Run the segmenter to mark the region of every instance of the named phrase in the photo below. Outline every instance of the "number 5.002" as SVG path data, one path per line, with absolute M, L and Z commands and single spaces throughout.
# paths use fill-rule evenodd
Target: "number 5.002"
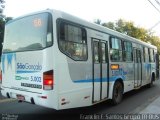
M 35 76 L 31 76 L 31 81 L 37 82 L 41 82 L 41 77 Z

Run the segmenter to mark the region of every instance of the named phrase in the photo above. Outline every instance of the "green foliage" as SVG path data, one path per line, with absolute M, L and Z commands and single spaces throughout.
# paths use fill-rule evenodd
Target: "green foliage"
M 12 17 L 5 17 L 7 18 L 2 19 L 1 17 L 0 22 L 0 53 L 1 55 L 2 45 L 4 37 L 4 34 L 5 22 L 8 22 L 10 20 L 12 20 Z M 5 19 L 5 21 L 3 20 Z
M 101 25 L 99 24 L 101 24 L 101 20 L 100 19 L 96 19 L 95 21 L 94 19 L 94 23 Z
M 2 18 L 1 20 L 0 18 L 0 54 L 2 49 L 2 45 L 4 34 L 4 27 L 5 23 Z
M 1 16 L 5 7 L 4 3 L 6 2 L 4 0 L 0 0 L 0 14 Z
M 122 19 L 119 19 L 119 20 L 114 23 L 115 22 L 109 22 L 100 24 L 103 26 L 114 30 L 122 33 L 127 35 L 141 40 L 145 42 L 148 42 L 156 46 L 157 46 L 159 55 L 160 53 L 160 37 L 153 35 L 155 34 L 150 31 L 144 28 L 135 26 L 135 24 L 134 23 L 130 21 L 126 21 Z M 102 20 L 97 19 L 100 21 Z
M 110 22 L 106 23 L 102 23 L 102 26 L 107 27 L 111 29 L 115 30 L 115 26 L 113 22 Z

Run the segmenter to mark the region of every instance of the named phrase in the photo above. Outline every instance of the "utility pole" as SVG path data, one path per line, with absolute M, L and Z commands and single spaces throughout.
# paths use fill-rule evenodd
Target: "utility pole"
M 160 14 L 160 9 L 155 6 L 157 5 L 160 6 L 160 4 L 159 0 L 155 0 L 154 5 L 152 0 L 152 3 L 151 0 L 148 0 L 148 1 Z M 149 29 L 150 31 L 158 25 L 159 25 L 160 21 L 159 20 L 156 24 Z M 155 3 L 156 1 L 156 4 Z

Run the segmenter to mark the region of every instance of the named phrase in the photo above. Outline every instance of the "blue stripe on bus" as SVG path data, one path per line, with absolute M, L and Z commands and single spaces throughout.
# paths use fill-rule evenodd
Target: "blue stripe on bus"
M 26 73 L 32 73 L 41 72 L 39 71 L 16 71 L 17 74 Z
M 85 79 L 83 80 L 75 80 L 72 82 L 77 83 L 84 83 L 93 82 L 93 79 Z M 120 78 L 123 80 L 125 80 L 125 76 L 113 76 L 109 78 L 109 82 L 114 81 Z M 94 82 L 101 82 L 101 79 L 100 78 L 96 78 L 95 80 L 94 78 Z M 107 78 L 102 78 L 102 82 L 107 82 Z

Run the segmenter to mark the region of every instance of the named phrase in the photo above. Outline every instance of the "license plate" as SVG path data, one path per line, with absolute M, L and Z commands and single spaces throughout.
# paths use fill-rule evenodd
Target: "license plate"
M 17 95 L 17 99 L 23 101 L 25 100 L 25 97 L 21 95 Z

